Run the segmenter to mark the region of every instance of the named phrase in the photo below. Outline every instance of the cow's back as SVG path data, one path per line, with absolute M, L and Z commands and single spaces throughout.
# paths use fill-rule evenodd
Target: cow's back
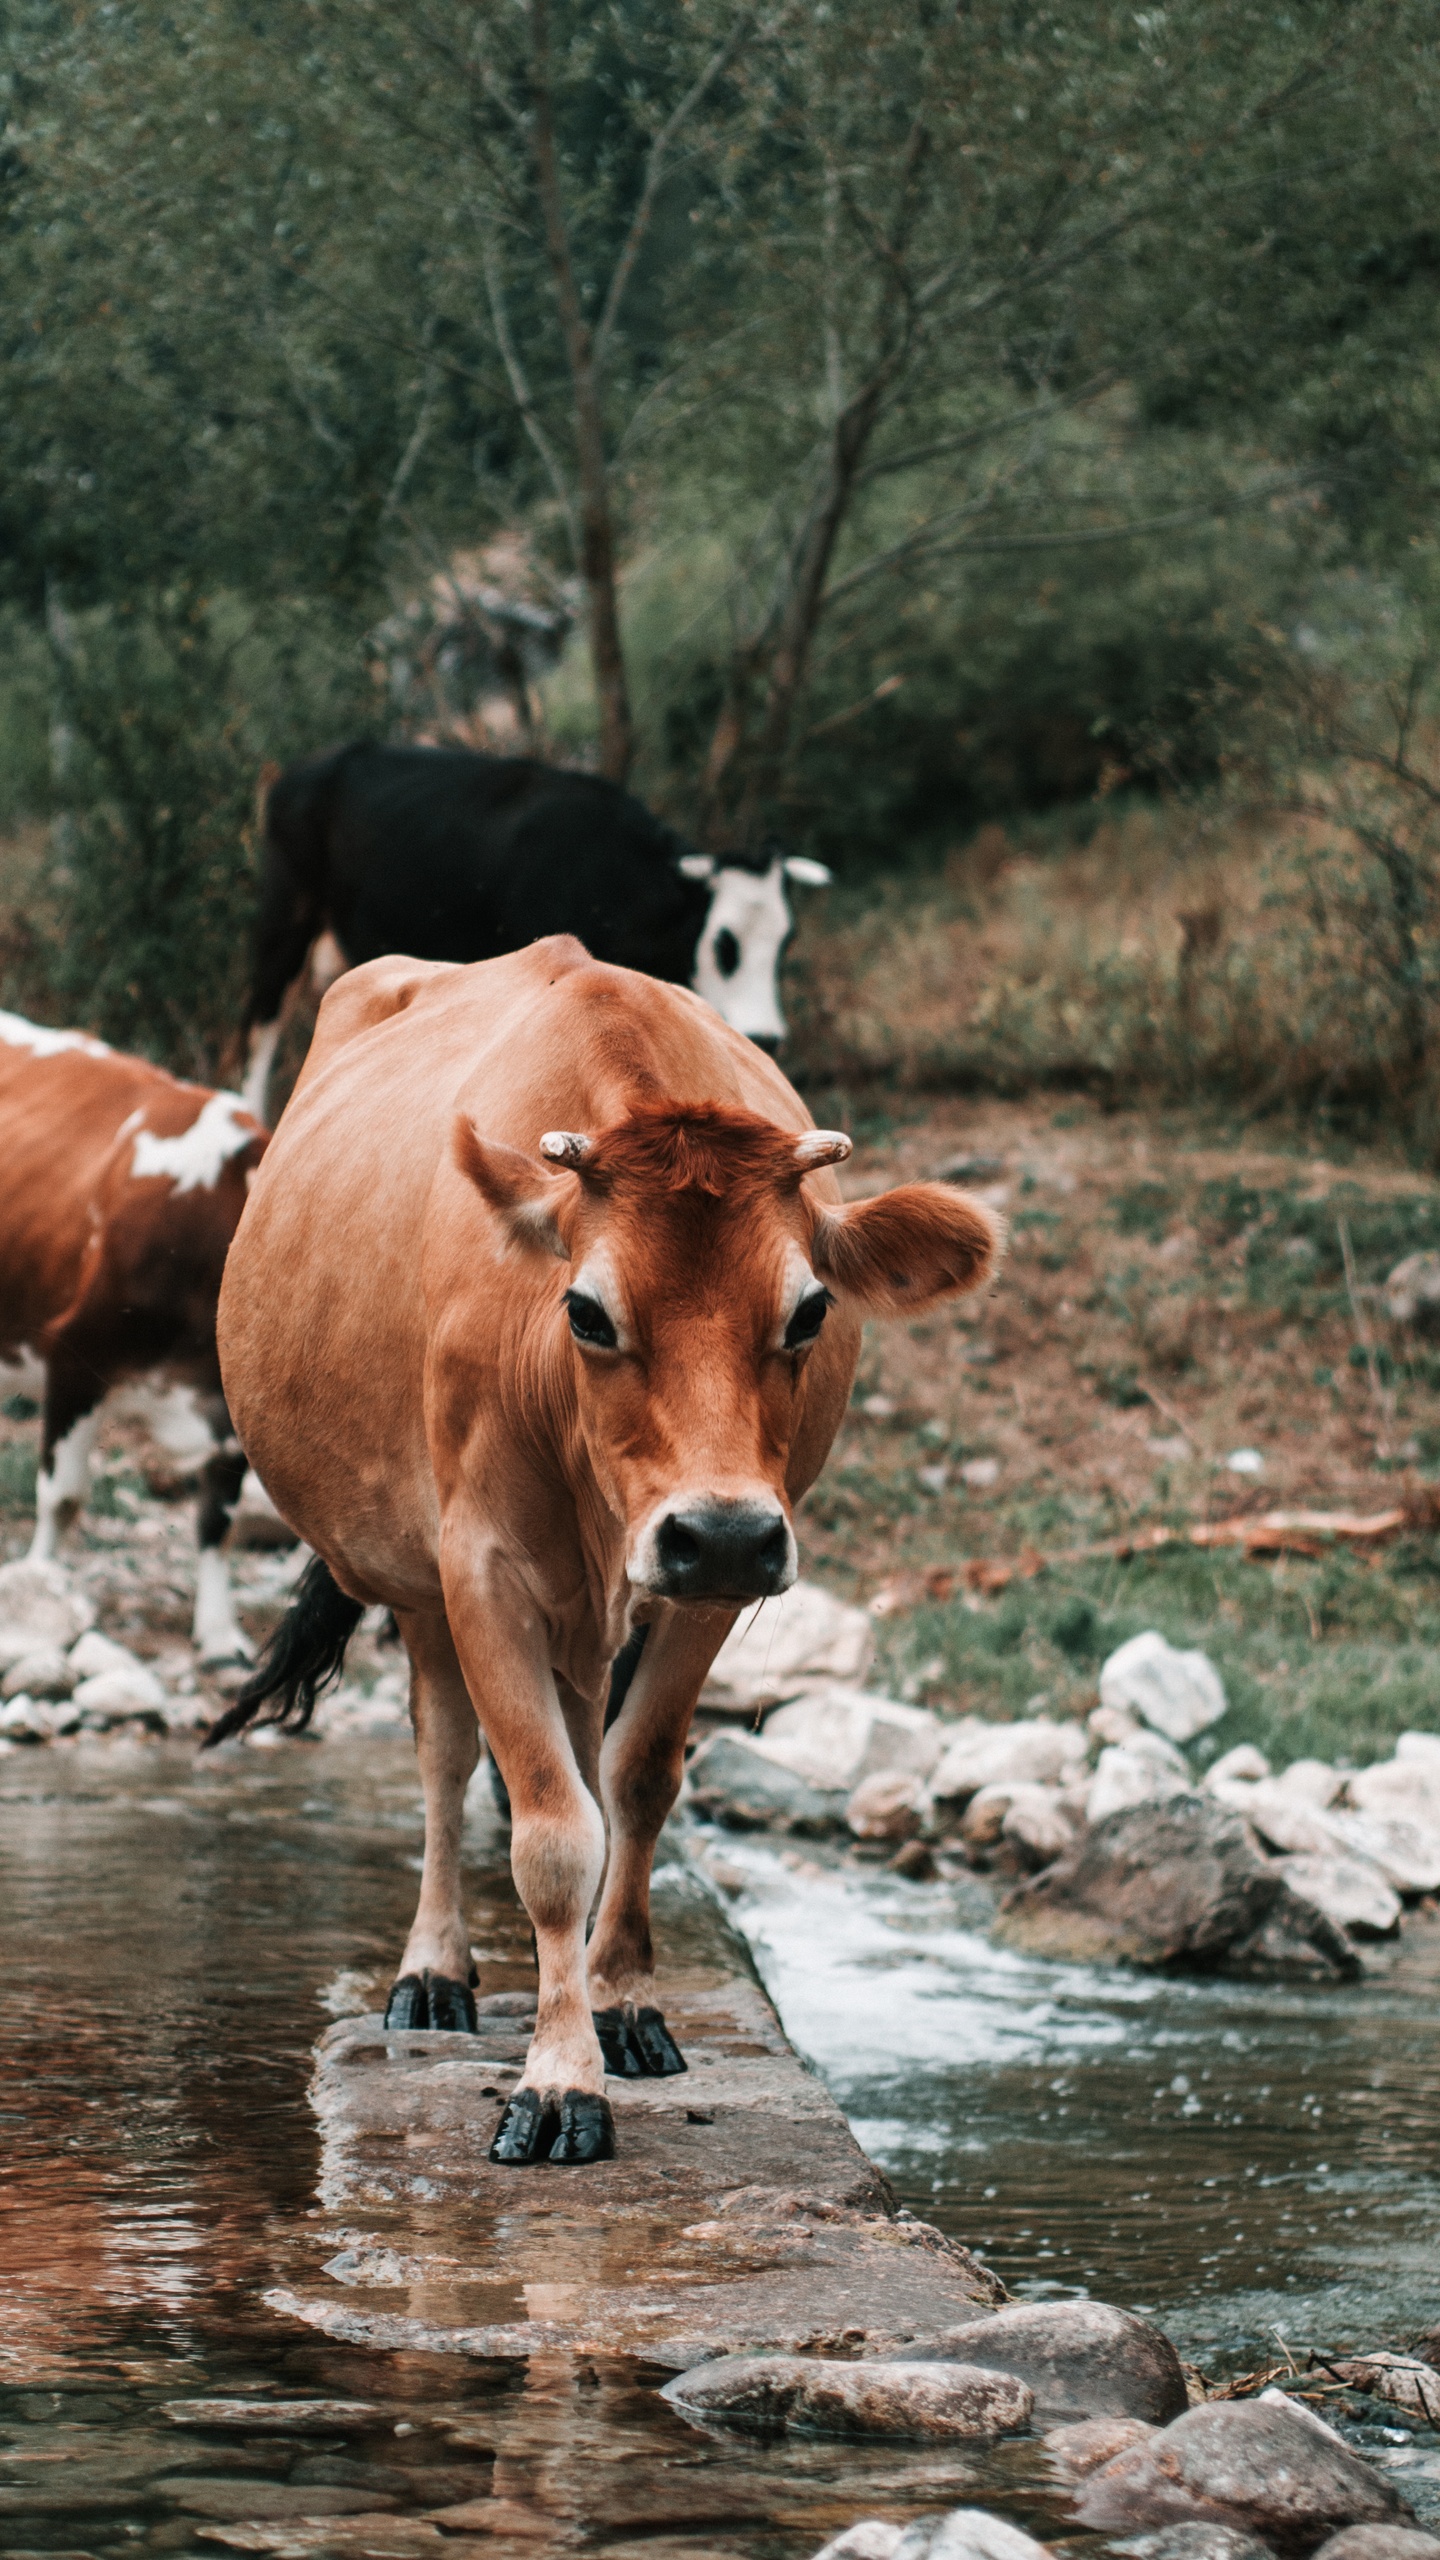
M 315 874 L 322 850 L 330 918 L 347 957 L 358 963 L 393 952 L 464 963 L 509 952 L 557 932 L 575 933 L 597 957 L 686 983 L 709 894 L 677 869 L 688 845 L 640 802 L 611 782 L 527 759 L 491 757 L 468 750 L 358 745 L 293 769 L 272 794 L 271 826 L 302 879 Z
M 497 1328 L 546 1278 L 527 1262 L 502 1256 L 486 1214 L 452 1154 L 457 1111 L 466 1110 L 484 1135 L 538 1156 L 538 1139 L 549 1127 L 600 1127 L 625 1114 L 638 1093 L 664 1093 L 681 1102 L 729 1101 L 801 1130 L 809 1118 L 777 1068 L 690 993 L 595 963 L 577 942 L 560 936 L 503 958 L 460 967 L 387 958 L 352 971 L 326 995 L 305 1069 L 259 1173 L 228 1264 L 220 1306 L 220 1357 L 236 1428 L 275 1502 L 360 1596 L 418 1605 L 436 1598 L 438 1511 L 424 1426 L 425 1355 L 431 1320 L 423 1283 L 455 1252 L 470 1275 L 488 1273 Z M 346 1525 L 326 1548 L 330 1513 Z

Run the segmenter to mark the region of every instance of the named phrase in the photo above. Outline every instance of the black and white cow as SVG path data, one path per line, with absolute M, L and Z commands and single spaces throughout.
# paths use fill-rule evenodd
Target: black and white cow
M 249 1046 L 244 1098 L 260 1118 L 286 995 L 314 951 L 317 980 L 393 951 L 428 960 L 470 962 L 501 955 L 552 933 L 573 933 L 598 960 L 694 987 L 736 1029 L 773 1050 L 785 1036 L 777 966 L 793 921 L 785 883 L 824 884 L 832 877 L 825 865 L 769 847 L 754 861 L 704 855 L 615 783 L 529 759 L 492 757 L 468 749 L 354 743 L 297 761 L 273 778 L 266 797 L 262 882 L 246 1028 Z

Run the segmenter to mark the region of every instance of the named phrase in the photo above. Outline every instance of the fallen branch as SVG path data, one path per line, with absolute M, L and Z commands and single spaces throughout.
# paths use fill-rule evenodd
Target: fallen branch
M 1031 1579 L 1047 1569 L 1101 1560 L 1128 1561 L 1136 1556 L 1186 1544 L 1203 1550 L 1232 1546 L 1251 1559 L 1289 1553 L 1314 1558 L 1338 1540 L 1369 1548 L 1406 1530 L 1435 1527 L 1436 1504 L 1426 1489 L 1416 1497 L 1376 1514 L 1303 1510 L 1244 1515 L 1182 1529 L 1158 1527 L 1116 1540 L 1094 1542 L 1043 1556 L 1027 1546 L 1015 1560 L 971 1559 L 955 1565 L 912 1569 L 893 1576 L 870 1599 L 870 1614 L 882 1618 L 928 1602 L 945 1602 L 965 1590 L 976 1596 L 992 1596 L 1019 1579 Z

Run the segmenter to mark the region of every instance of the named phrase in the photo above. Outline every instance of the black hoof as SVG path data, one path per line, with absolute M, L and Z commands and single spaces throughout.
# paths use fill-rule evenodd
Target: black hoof
M 384 2015 L 384 2026 L 394 2029 L 477 2033 L 477 2016 L 473 1992 L 468 1985 L 426 1970 L 423 1975 L 408 1974 L 399 1978 L 391 1988 Z
M 489 2151 L 490 2160 L 505 2165 L 526 2165 L 548 2160 L 560 2125 L 559 2111 L 532 2089 L 521 2088 L 507 2101 Z
M 613 2119 L 608 2102 L 602 2097 L 579 2091 L 565 2092 L 560 2101 L 558 2130 L 549 2153 L 551 2164 L 573 2165 L 610 2159 L 616 2155 Z
M 660 2010 L 650 2007 L 640 2009 L 632 2019 L 619 2007 L 591 2013 L 607 2073 L 614 2077 L 669 2076 L 687 2071 L 687 2064 L 667 2030 Z

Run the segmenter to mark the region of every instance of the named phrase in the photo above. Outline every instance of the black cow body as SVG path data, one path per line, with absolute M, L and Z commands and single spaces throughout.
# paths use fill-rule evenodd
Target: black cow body
M 824 882 L 825 867 L 769 849 L 752 865 L 734 854 L 716 864 L 613 782 L 528 759 L 492 757 L 469 750 L 354 743 L 297 761 L 277 776 L 266 800 L 264 862 L 247 1025 L 251 1042 L 245 1100 L 260 1117 L 286 993 L 322 935 L 338 946 L 330 973 L 392 952 L 463 963 L 492 958 L 552 933 L 573 933 L 598 960 L 698 988 L 736 1027 L 774 1047 L 785 1030 L 778 999 L 778 960 L 790 924 L 785 878 Z

